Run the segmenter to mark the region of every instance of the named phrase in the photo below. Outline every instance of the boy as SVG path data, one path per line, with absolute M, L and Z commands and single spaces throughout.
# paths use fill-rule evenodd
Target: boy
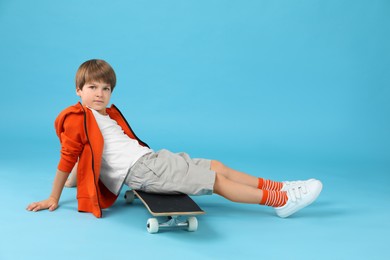
M 60 196 L 69 174 L 77 163 L 77 188 L 78 210 L 82 212 L 90 212 L 98 218 L 102 217 L 102 209 L 110 207 L 116 200 L 123 184 L 127 184 L 130 188 L 159 193 L 185 193 L 191 195 L 202 195 L 215 193 L 235 202 L 266 205 L 274 207 L 277 215 L 281 217 L 287 217 L 315 201 L 322 189 L 322 182 L 312 179 L 306 181 L 284 182 L 277 182 L 256 177 L 229 168 L 217 160 L 192 159 L 185 153 L 175 154 L 165 150 L 155 152 L 145 143 L 137 137 L 119 110 L 113 105 L 108 108 L 109 101 L 116 84 L 116 76 L 114 71 L 108 63 L 102 60 L 90 60 L 83 63 L 79 68 L 76 74 L 76 93 L 81 98 L 81 102 L 62 111 L 55 121 L 56 132 L 61 142 L 61 154 L 51 194 L 47 200 L 31 203 L 26 209 L 30 211 L 37 211 L 45 209 L 52 211 L 58 207 Z

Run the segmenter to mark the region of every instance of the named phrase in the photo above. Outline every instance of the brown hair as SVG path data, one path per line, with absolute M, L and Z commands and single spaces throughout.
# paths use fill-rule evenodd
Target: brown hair
M 110 84 L 111 88 L 111 92 L 113 91 L 116 84 L 116 77 L 115 73 L 113 69 L 106 61 L 97 59 L 93 59 L 86 61 L 80 65 L 77 71 L 75 81 L 76 79 L 76 89 L 82 90 L 83 86 L 87 83 L 92 82 L 103 82 L 107 84 Z

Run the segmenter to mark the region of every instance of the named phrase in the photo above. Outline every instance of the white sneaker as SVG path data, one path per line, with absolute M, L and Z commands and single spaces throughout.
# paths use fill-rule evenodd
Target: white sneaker
M 307 179 L 309 180 L 301 181 L 303 180 L 293 181 L 282 181 L 283 185 L 281 189 L 281 191 L 286 191 L 292 188 L 304 185 L 311 182 L 311 181 L 315 181 L 315 179 Z
M 284 206 L 275 208 L 276 213 L 280 218 L 285 218 L 291 215 L 314 202 L 321 192 L 322 188 L 322 184 L 319 180 L 311 179 L 307 181 L 303 181 L 299 184 L 295 184 L 297 185 L 293 187 L 291 186 L 287 191 L 288 201 Z

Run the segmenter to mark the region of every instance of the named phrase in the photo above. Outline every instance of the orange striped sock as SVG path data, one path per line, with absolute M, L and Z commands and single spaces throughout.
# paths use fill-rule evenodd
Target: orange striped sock
M 287 192 L 283 191 L 273 191 L 263 190 L 263 195 L 262 199 L 260 203 L 261 205 L 265 205 L 275 207 L 280 207 L 285 205 L 288 199 L 287 194 Z
M 260 189 L 267 190 L 280 191 L 282 189 L 283 185 L 283 183 L 282 182 L 278 182 L 270 180 L 267 180 L 262 178 L 258 178 L 258 188 Z

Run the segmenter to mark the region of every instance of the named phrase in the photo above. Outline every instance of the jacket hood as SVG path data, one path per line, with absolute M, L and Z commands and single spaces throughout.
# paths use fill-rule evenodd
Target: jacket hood
M 64 131 L 64 122 L 68 115 L 73 114 L 82 114 L 84 113 L 84 109 L 81 103 L 78 103 L 74 105 L 67 108 L 60 113 L 57 117 L 54 124 L 56 131 L 57 136 L 60 137 L 62 132 Z

